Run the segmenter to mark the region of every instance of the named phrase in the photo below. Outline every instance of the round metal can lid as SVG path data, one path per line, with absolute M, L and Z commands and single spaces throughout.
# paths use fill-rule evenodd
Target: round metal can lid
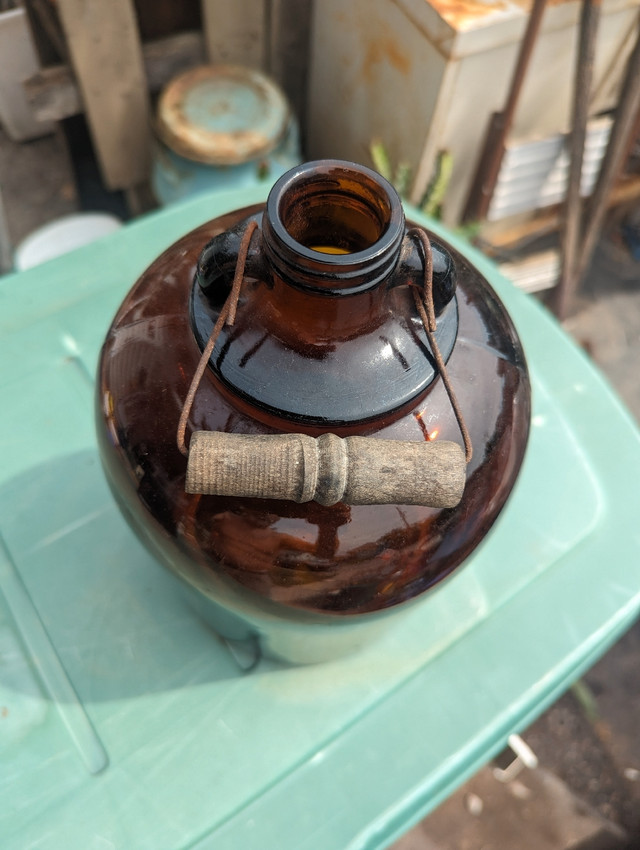
M 227 65 L 204 65 L 189 70 L 179 75 L 169 83 L 160 96 L 157 109 L 157 128 L 159 137 L 176 153 L 189 159 L 212 165 L 231 165 L 243 163 L 267 155 L 278 143 L 286 131 L 289 119 L 289 106 L 283 93 L 271 80 L 261 73 L 244 67 Z

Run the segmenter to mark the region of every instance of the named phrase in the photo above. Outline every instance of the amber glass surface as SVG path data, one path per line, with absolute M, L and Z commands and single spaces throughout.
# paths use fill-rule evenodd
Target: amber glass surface
M 413 401 L 436 376 L 435 363 L 421 322 L 415 311 L 412 287 L 423 285 L 425 259 L 423 247 L 407 229 L 400 199 L 387 181 L 365 167 L 330 160 L 302 165 L 283 176 L 271 189 L 265 211 L 252 217 L 260 226 L 252 236 L 245 266 L 242 306 L 233 325 L 223 328 L 209 364 L 226 388 L 264 410 L 297 423 L 329 428 L 375 422 Z M 190 305 L 193 325 L 199 345 L 204 348 L 231 286 L 242 234 L 249 223 L 247 218 L 206 245 L 201 256 Z M 444 248 L 433 244 L 435 308 L 439 317 L 436 338 L 443 357 L 448 358 L 456 338 L 455 268 Z
M 176 430 L 182 404 L 200 355 L 191 324 L 189 307 L 197 259 L 207 241 L 256 210 L 242 210 L 204 225 L 169 248 L 140 278 L 118 311 L 102 350 L 97 387 L 98 436 L 107 477 L 125 513 L 144 540 L 165 563 L 205 593 L 216 595 L 226 588 L 245 595 L 250 604 L 268 603 L 276 611 L 324 612 L 345 615 L 381 610 L 417 596 L 453 571 L 471 553 L 492 526 L 510 492 L 522 460 L 529 428 L 530 390 L 524 357 L 512 324 L 490 286 L 456 251 L 450 249 L 457 267 L 457 335 L 447 367 L 466 418 L 474 448 L 463 499 L 458 508 L 442 510 L 400 505 L 349 507 L 189 495 L 184 492 L 186 461 L 176 447 Z M 299 431 L 317 435 L 327 428 L 295 422 L 234 393 L 208 368 L 196 396 L 187 431 L 199 429 L 252 433 Z M 366 424 L 331 427 L 340 436 L 357 433 L 402 440 L 460 440 L 460 434 L 440 377 L 408 404 Z M 418 322 L 405 286 L 398 286 L 394 308 L 405 311 L 405 323 Z M 286 394 L 287 362 L 275 363 L 274 379 Z M 268 286 L 261 293 L 263 309 L 270 310 Z M 363 393 L 376 396 L 375 380 L 362 388 Z M 327 327 L 325 345 L 332 346 L 331 327 Z M 308 357 L 317 356 L 317 350 L 309 344 Z M 350 356 L 359 357 L 356 339 Z M 248 307 L 246 298 L 239 305 L 239 314 Z M 348 309 L 341 321 L 350 322 Z

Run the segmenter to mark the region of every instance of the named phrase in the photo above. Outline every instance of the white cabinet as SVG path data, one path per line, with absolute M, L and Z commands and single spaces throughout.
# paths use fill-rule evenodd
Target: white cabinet
M 414 178 L 411 200 L 418 202 L 427 188 L 439 150 L 447 150 L 453 155 L 453 171 L 443 216 L 448 224 L 457 224 L 469 190 L 491 113 L 503 108 L 531 0 L 488 2 L 477 0 L 325 0 L 316 0 L 312 32 L 307 148 L 310 157 L 340 157 L 370 164 L 369 145 L 374 138 L 383 141 L 393 162 L 410 164 Z M 540 139 L 568 130 L 580 3 L 549 0 L 512 129 L 512 139 L 522 141 Z M 635 37 L 639 0 L 603 0 L 597 47 L 591 115 L 614 107 L 622 74 Z

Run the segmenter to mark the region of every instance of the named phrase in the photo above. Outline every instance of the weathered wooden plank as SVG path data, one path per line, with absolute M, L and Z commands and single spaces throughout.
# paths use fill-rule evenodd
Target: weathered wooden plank
M 266 70 L 268 62 L 267 54 L 268 46 L 267 25 L 268 27 L 267 0 L 201 0 L 203 24 L 208 55 L 211 62 L 238 64 L 257 69 Z
M 83 108 L 82 98 L 72 69 L 67 65 L 58 65 L 42 69 L 22 83 L 26 97 L 37 120 L 59 121 L 82 112 Z
M 14 141 L 26 141 L 52 132 L 54 128 L 50 125 L 40 123 L 35 117 L 21 87 L 21 80 L 37 71 L 39 65 L 32 39 L 26 11 L 21 7 L 0 13 L 0 120 L 10 138 Z
M 181 72 L 207 61 L 204 34 L 200 31 L 184 32 L 142 44 L 143 59 L 150 93 L 157 93 L 174 77 Z
M 144 181 L 148 177 L 150 148 L 149 98 L 134 10 L 130 0 L 111 0 L 107 4 L 97 0 L 58 0 L 58 7 L 72 62 L 81 93 L 95 149 L 105 184 L 112 189 L 128 188 Z
M 206 61 L 204 37 L 202 33 L 194 31 L 181 33 L 142 44 L 143 60 L 149 93 L 158 93 L 176 74 Z M 59 121 L 83 111 L 83 105 L 81 95 L 72 69 L 67 65 L 58 65 L 43 69 L 23 82 L 27 98 L 37 119 Z
M 57 61 L 68 62 L 68 52 L 62 29 L 53 4 L 48 0 L 23 0 L 23 5 L 29 12 L 32 31 L 38 52 L 45 64 L 49 64 L 49 55 L 52 51 Z
M 269 56 L 268 69 L 269 73 L 282 88 L 287 96 L 295 113 L 303 126 L 306 110 L 310 46 L 310 39 L 312 8 L 312 0 L 271 0 Z

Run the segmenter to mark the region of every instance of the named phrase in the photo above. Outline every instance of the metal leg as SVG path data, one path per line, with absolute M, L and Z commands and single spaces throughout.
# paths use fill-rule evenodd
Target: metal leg
M 600 0 L 584 0 L 582 9 L 574 86 L 574 94 L 572 118 L 572 128 L 570 136 L 570 164 L 561 243 L 561 273 L 560 280 L 553 299 L 555 311 L 559 319 L 564 319 L 567 313 L 569 304 L 577 285 L 577 270 L 580 248 L 582 209 L 580 190 L 584 150 L 596 41 L 600 11 Z

